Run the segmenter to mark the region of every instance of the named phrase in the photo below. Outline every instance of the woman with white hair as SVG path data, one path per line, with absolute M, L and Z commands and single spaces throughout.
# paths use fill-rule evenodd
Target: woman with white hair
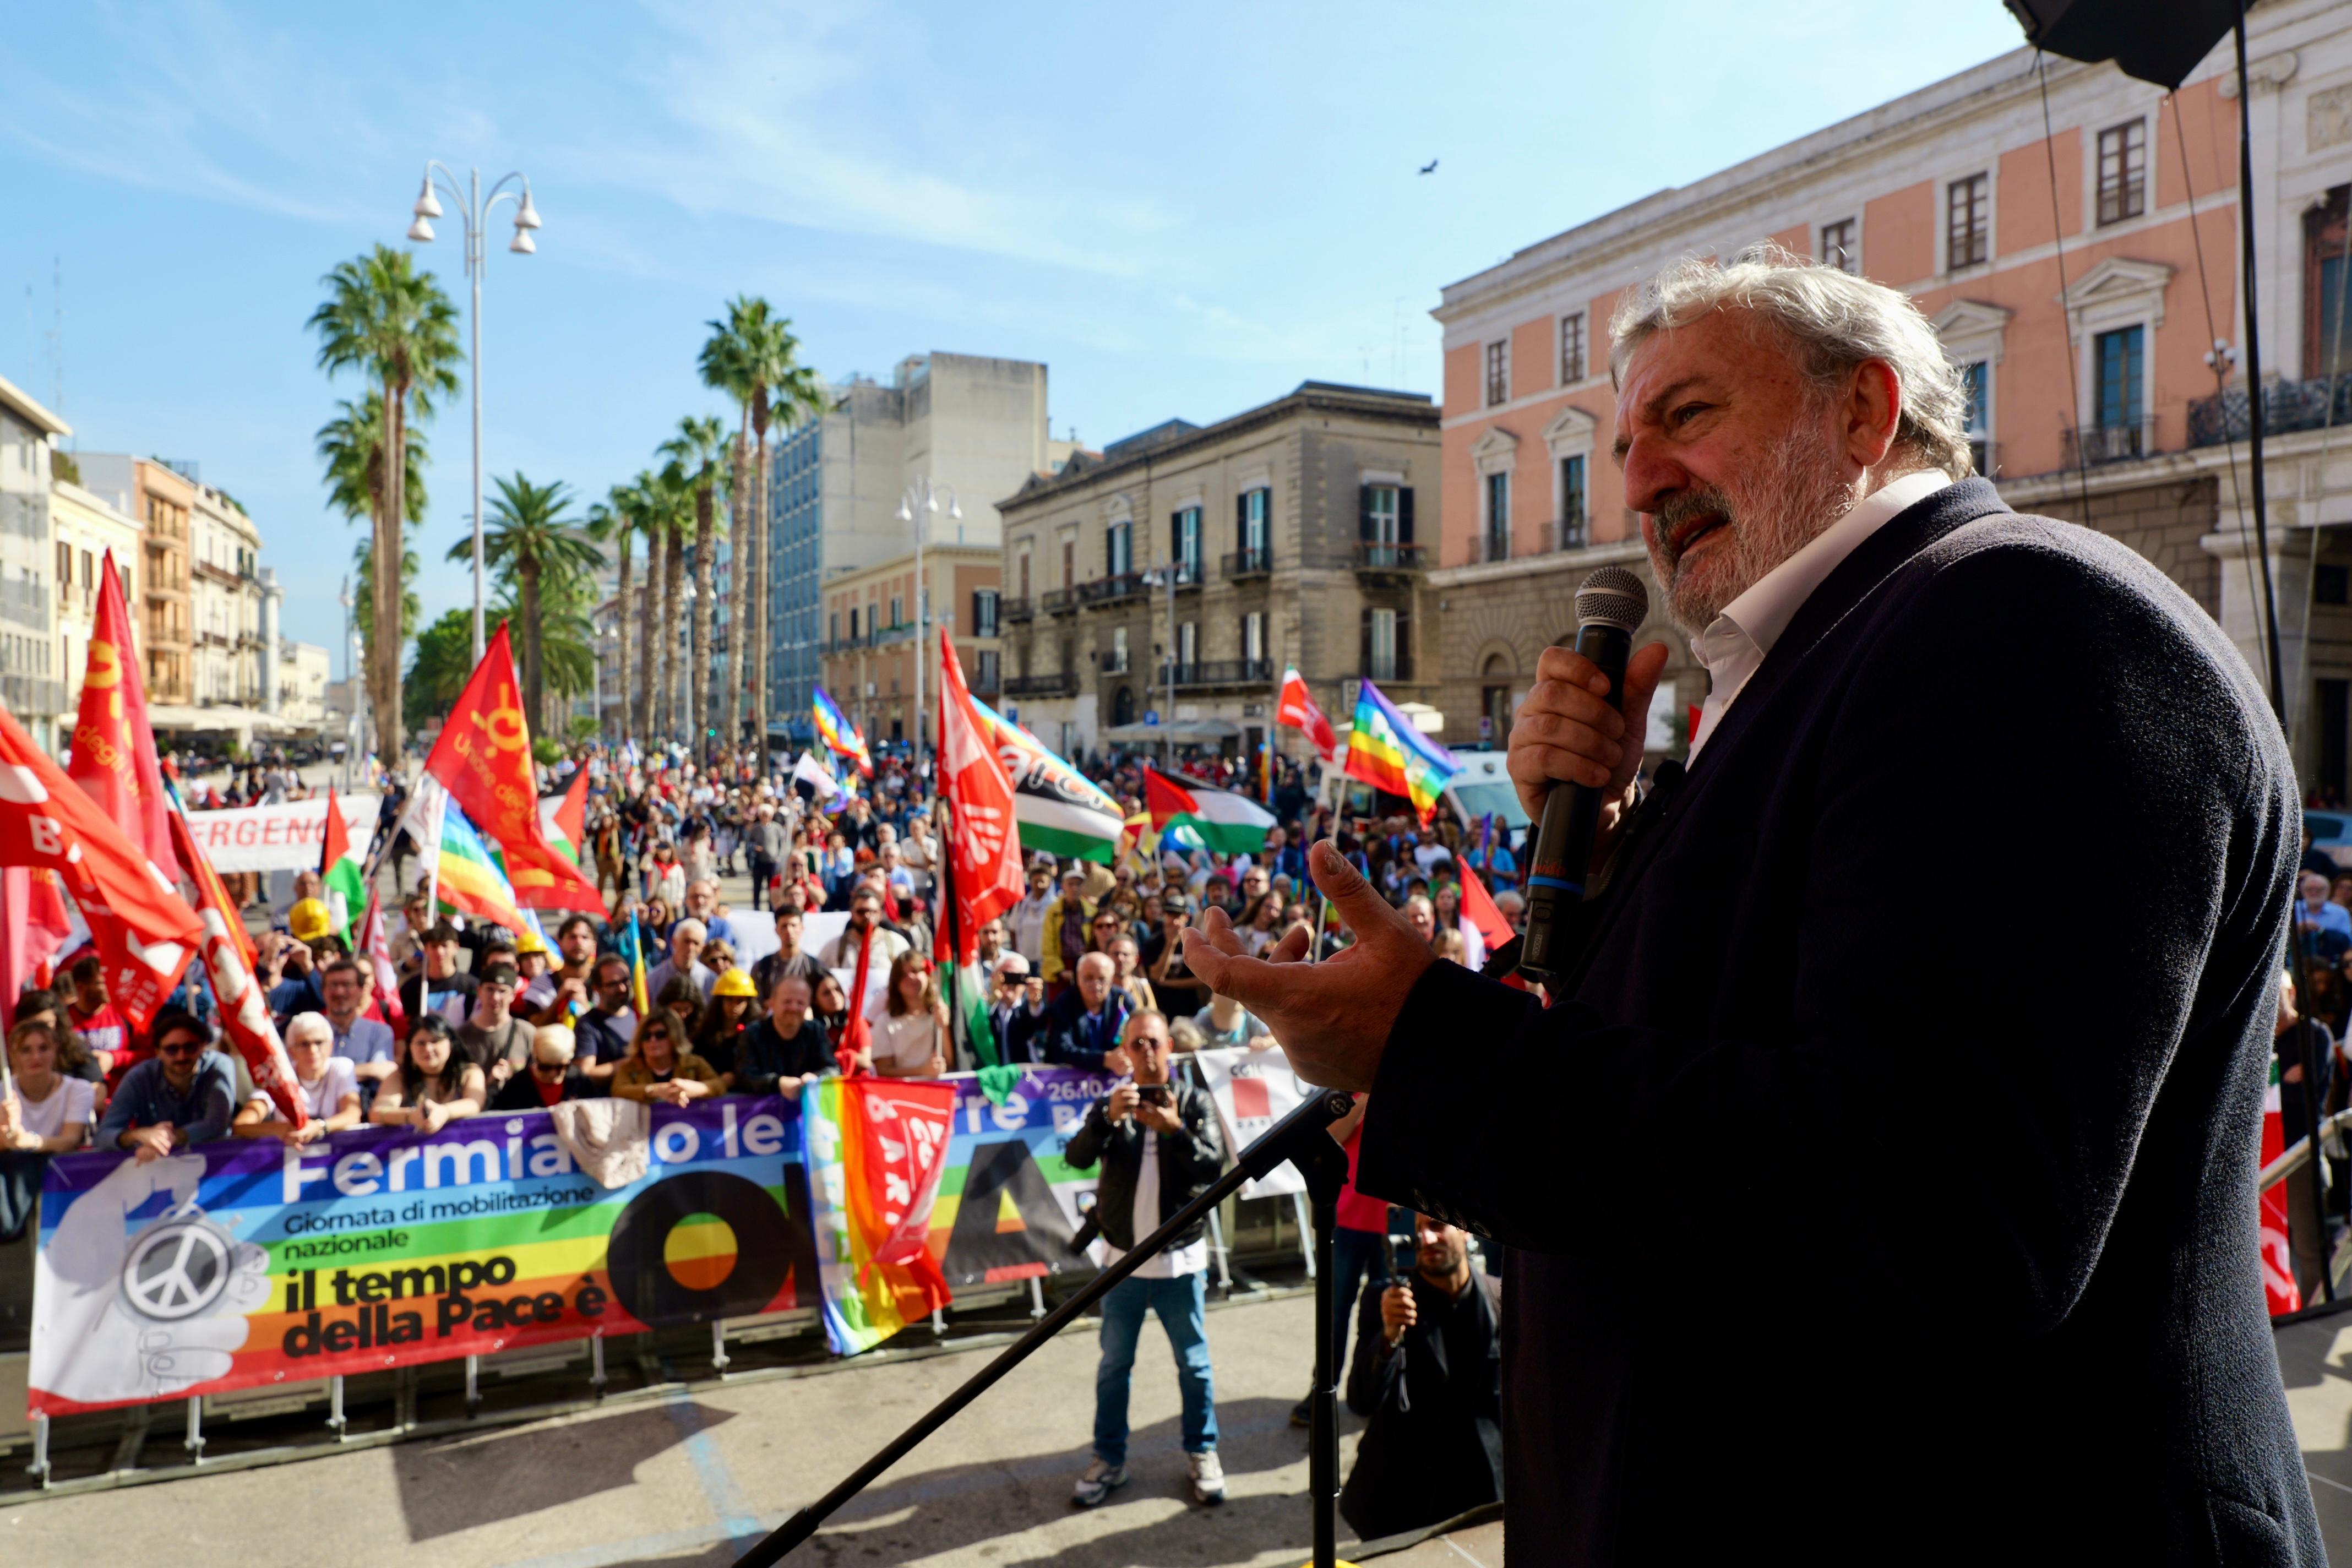
M 306 1011 L 293 1016 L 287 1026 L 284 1042 L 309 1118 L 299 1129 L 283 1118 L 274 1101 L 258 1089 L 232 1121 L 232 1134 L 246 1138 L 276 1137 L 295 1147 L 359 1124 L 362 1113 L 361 1095 L 352 1061 L 333 1053 L 333 1027 L 322 1014 Z
M 572 1027 L 561 1025 L 540 1026 L 532 1040 L 528 1070 L 512 1075 L 495 1093 L 488 1109 L 494 1112 L 536 1110 L 550 1107 L 561 1100 L 599 1097 L 603 1092 L 594 1081 L 574 1069 L 577 1039 Z

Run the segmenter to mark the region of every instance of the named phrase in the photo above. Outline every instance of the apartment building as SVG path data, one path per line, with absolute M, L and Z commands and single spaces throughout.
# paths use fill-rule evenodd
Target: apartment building
M 1287 395 L 1204 427 L 1175 419 L 1034 476 L 1004 501 L 1003 696 L 1006 709 L 1064 754 L 1097 748 L 1103 731 L 1150 718 L 1192 722 L 1223 736 L 1229 750 L 1256 747 L 1272 723 L 1277 681 L 1295 664 L 1328 712 L 1351 710 L 1356 681 L 1369 675 L 1401 701 L 1435 692 L 1424 571 L 1440 474 L 1438 411 L 1426 395 L 1307 381 Z
M 142 602 L 134 608 L 150 705 L 188 706 L 194 701 L 192 655 L 193 623 L 190 549 L 198 485 L 160 459 L 121 454 L 81 454 L 77 458 L 84 486 L 115 510 L 138 521 L 142 533 L 142 550 L 137 576 Z
M 917 637 L 918 613 L 950 633 L 967 684 L 976 696 L 994 703 L 1001 683 L 1000 593 L 1003 556 L 999 545 L 961 544 L 927 547 L 922 558 L 925 608 L 917 610 L 915 559 L 912 554 L 844 574 L 825 584 L 821 684 L 870 742 L 908 742 L 919 732 L 929 746 L 938 744 L 936 636 Z M 915 713 L 915 660 L 929 657 L 923 674 L 924 713 Z
M 1607 321 L 1625 290 L 1686 254 L 1726 256 L 1766 239 L 1898 288 L 1919 301 L 1967 380 L 1975 459 L 2016 507 L 2087 522 L 2141 551 L 2224 625 L 2256 669 L 2263 668 L 2245 462 L 2235 58 L 2226 42 L 2174 96 L 2101 68 L 2013 52 L 1738 164 L 1552 236 L 1443 290 L 1444 530 L 1430 583 L 1445 612 L 1443 707 L 1449 742 L 1501 742 L 1543 646 L 1571 635 L 1574 585 L 1600 563 L 1648 567 L 1609 451 L 1613 435 Z M 2260 305 L 2269 397 L 2271 535 L 2295 699 L 2314 721 L 2294 725 L 2305 770 L 2343 788 L 2352 750 L 2352 444 L 2328 427 L 2352 422 L 2352 344 L 2341 341 L 2347 177 L 2352 179 L 2352 14 L 2317 0 L 2279 0 L 2250 13 Z M 1663 616 L 1648 630 L 1676 649 L 1649 728 L 1652 752 L 1677 751 L 1706 679 Z
M 1049 436 L 1046 368 L 1043 363 L 936 352 L 903 360 L 887 384 L 856 376 L 832 385 L 832 410 L 785 433 L 771 459 L 768 639 L 770 723 L 779 736 L 807 742 L 812 692 L 821 678 L 826 643 L 826 587 L 837 578 L 912 555 L 915 523 L 898 515 L 912 484 L 927 480 L 940 498 L 940 510 L 923 514 L 926 545 L 996 547 L 1003 534 L 995 500 L 1017 489 L 1033 472 L 1048 469 L 1075 448 Z
M 262 710 L 268 706 L 266 664 L 275 667 L 274 626 L 264 634 L 264 598 L 258 563 L 261 542 L 257 529 L 239 504 L 217 488 L 194 484 L 189 542 L 190 606 L 193 628 L 191 670 L 194 702 L 205 707 L 233 705 Z
M 57 416 L 9 382 L 0 378 L 0 700 L 36 742 L 53 752 L 58 737 L 56 717 L 62 708 L 63 670 L 55 632 L 49 574 L 53 564 L 53 529 L 50 501 L 54 442 L 71 431 Z
M 57 713 L 59 737 L 69 737 L 76 723 L 104 563 L 110 552 L 125 607 L 134 614 L 140 603 L 136 569 L 142 554 L 142 536 L 138 522 L 82 486 L 58 477 L 51 485 L 50 508 L 54 536 L 58 690 Z

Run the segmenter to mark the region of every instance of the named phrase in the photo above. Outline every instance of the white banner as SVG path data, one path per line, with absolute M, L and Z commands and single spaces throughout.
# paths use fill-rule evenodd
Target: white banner
M 1276 1046 L 1262 1049 L 1236 1047 L 1204 1049 L 1191 1055 L 1217 1107 L 1230 1151 L 1237 1153 L 1303 1102 L 1308 1090 L 1297 1078 L 1286 1054 Z M 1244 1184 L 1240 1195 L 1249 1198 L 1304 1193 L 1305 1185 L 1295 1166 L 1286 1162 L 1263 1180 Z
M 327 801 L 323 795 L 308 801 L 228 810 L 191 810 L 186 815 L 194 837 L 215 870 L 226 874 L 317 868 L 320 857 Z M 375 795 L 337 795 L 352 847 L 363 854 L 372 837 L 380 804 Z

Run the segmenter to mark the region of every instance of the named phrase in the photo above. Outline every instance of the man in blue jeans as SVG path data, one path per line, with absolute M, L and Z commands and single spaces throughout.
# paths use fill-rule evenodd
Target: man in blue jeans
M 1213 1102 L 1203 1089 L 1170 1083 L 1171 1042 L 1165 1016 L 1153 1009 L 1130 1016 L 1107 1065 L 1131 1077 L 1094 1104 L 1064 1154 L 1074 1169 L 1102 1165 L 1096 1206 L 1108 1265 L 1206 1189 L 1221 1172 L 1225 1152 Z M 1157 1314 L 1175 1352 L 1182 1404 L 1181 1441 L 1188 1458 L 1191 1496 L 1201 1504 L 1221 1504 L 1226 1493 L 1216 1446 L 1213 1373 L 1204 1322 L 1206 1249 L 1205 1221 L 1197 1222 L 1104 1298 L 1092 1461 L 1073 1488 L 1076 1504 L 1092 1508 L 1128 1480 L 1129 1385 L 1146 1311 Z

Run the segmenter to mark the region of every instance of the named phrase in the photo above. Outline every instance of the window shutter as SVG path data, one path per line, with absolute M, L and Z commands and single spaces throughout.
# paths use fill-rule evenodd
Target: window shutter
M 1373 628 L 1374 610 L 1370 606 L 1364 606 L 1360 613 L 1360 670 L 1366 678 L 1371 674 L 1373 662 Z
M 1410 487 L 1400 487 L 1398 490 L 1398 542 L 1402 545 L 1409 545 L 1414 542 L 1414 490 Z
M 1397 680 L 1410 682 L 1413 678 L 1411 634 L 1411 609 L 1407 606 L 1399 608 L 1395 614 L 1395 668 Z
M 1375 526 L 1373 519 L 1373 487 L 1370 485 L 1360 485 L 1360 504 L 1359 508 L 1360 541 L 1365 543 L 1375 542 Z
M 1236 496 L 1236 530 L 1234 539 L 1236 551 L 1245 551 L 1249 548 L 1248 523 L 1250 500 L 1249 492 L 1244 491 Z

